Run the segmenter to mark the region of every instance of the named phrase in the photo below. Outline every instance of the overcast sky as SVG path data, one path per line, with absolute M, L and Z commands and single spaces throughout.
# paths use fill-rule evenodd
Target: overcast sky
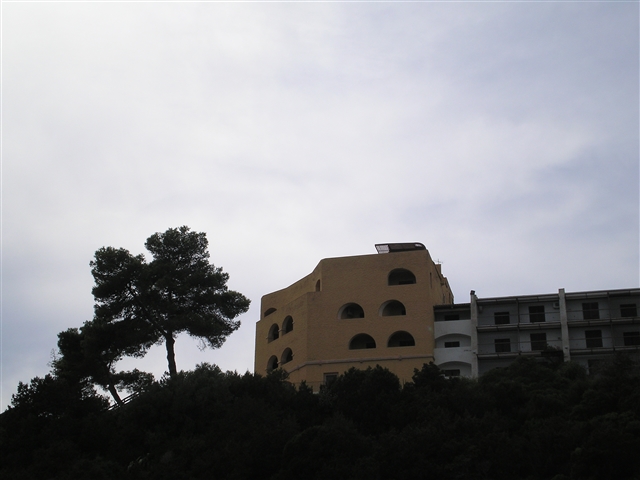
M 468 302 L 471 288 L 481 297 L 639 287 L 639 7 L 637 2 L 223 3 L 2 3 L 2 411 L 19 383 L 46 374 L 57 333 L 93 318 L 92 278 L 89 263 L 98 247 L 113 246 L 144 254 L 144 242 L 151 234 L 184 225 L 208 235 L 212 263 L 230 273 L 229 286 L 252 299 L 251 311 L 241 317 L 242 327 L 218 350 L 199 351 L 195 340 L 181 336 L 176 344 L 178 369 L 189 369 L 206 360 L 226 370 L 253 371 L 254 334 L 262 295 L 285 287 L 311 272 L 321 258 L 375 253 L 375 242 L 423 242 L 441 265 L 459 302 Z M 160 376 L 166 367 L 164 350 L 159 346 L 133 365 Z

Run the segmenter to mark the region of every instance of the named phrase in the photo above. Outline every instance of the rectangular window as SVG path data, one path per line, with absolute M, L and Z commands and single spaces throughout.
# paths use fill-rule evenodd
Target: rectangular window
M 495 325 L 499 325 L 508 324 L 510 323 L 510 316 L 509 312 L 495 312 L 494 315 L 494 321 Z
M 632 331 L 628 332 L 623 332 L 624 344 L 624 346 L 640 346 L 640 331 Z
M 459 320 L 460 318 L 459 314 L 445 314 L 444 318 L 446 321 Z
M 496 353 L 507 353 L 511 351 L 511 348 L 510 339 L 506 338 L 504 339 L 496 339 L 494 340 L 495 350 Z
M 638 315 L 637 310 L 637 306 L 634 302 L 634 304 L 624 304 L 620 306 L 621 316 L 622 317 L 626 318 L 633 317 L 637 317 Z
M 531 351 L 540 351 L 545 350 L 547 346 L 547 342 L 546 333 L 533 333 L 530 335 L 531 345 Z
M 460 347 L 460 342 L 458 341 L 448 341 L 450 342 L 445 342 L 444 346 L 446 347 L 444 348 L 451 348 Z
M 530 322 L 535 323 L 545 322 L 545 309 L 544 305 L 539 306 L 528 306 Z
M 599 310 L 599 306 L 598 302 L 590 302 L 588 303 L 582 303 L 583 319 L 586 320 L 596 320 L 600 318 Z
M 600 348 L 603 346 L 602 339 L 602 330 L 585 330 L 586 348 Z
M 333 382 L 337 379 L 338 375 L 338 373 L 337 372 L 333 372 L 331 373 L 325 373 L 324 376 L 324 384 L 327 385 L 331 384 Z

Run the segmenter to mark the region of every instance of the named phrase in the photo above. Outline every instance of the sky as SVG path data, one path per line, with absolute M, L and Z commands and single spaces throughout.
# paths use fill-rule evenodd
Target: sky
M 176 344 L 177 368 L 187 370 L 202 362 L 216 363 L 224 370 L 253 371 L 255 332 L 262 295 L 285 287 L 310 273 L 322 258 L 376 253 L 376 242 L 421 242 L 442 265 L 458 303 L 468 302 L 470 289 L 482 297 L 639 287 L 639 3 L 630 2 L 17 2 L 2 2 L 2 142 L 1 411 L 5 409 L 19 383 L 47 374 L 59 333 L 93 318 L 92 278 L 89 265 L 95 251 L 104 246 L 123 247 L 139 255 L 149 235 L 183 225 L 207 234 L 212 263 L 230 273 L 229 287 L 251 298 L 251 309 L 240 317 L 242 325 L 219 350 L 198 350 L 198 341 L 181 335 Z M 125 360 L 121 366 L 151 371 L 158 379 L 167 368 L 162 345 L 140 360 Z

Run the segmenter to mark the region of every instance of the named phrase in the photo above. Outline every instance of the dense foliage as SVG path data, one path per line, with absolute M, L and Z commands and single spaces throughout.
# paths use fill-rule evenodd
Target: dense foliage
M 640 368 L 634 360 L 618 356 L 597 375 L 587 376 L 582 368 L 572 363 L 546 363 L 523 358 L 504 369 L 493 370 L 477 381 L 443 377 L 437 367 L 428 364 L 415 373 L 413 381 L 402 386 L 395 375 L 384 369 L 350 370 L 316 395 L 304 385 L 295 389 L 279 370 L 266 377 L 250 374 L 225 373 L 208 364 L 146 386 L 144 392 L 122 407 L 109 409 L 88 385 L 52 375 L 20 385 L 11 407 L 1 415 L 2 478 L 23 479 L 301 479 L 581 479 L 640 479 Z
M 239 328 L 240 324 L 235 318 L 248 310 L 250 302 L 245 296 L 227 288 L 229 274 L 209 263 L 208 241 L 205 233 L 191 232 L 189 227 L 183 226 L 150 236 L 144 245 L 153 258 L 148 263 L 143 255 L 133 256 L 127 249 L 107 247 L 98 250 L 91 264 L 95 285 L 92 291 L 95 299 L 95 318 L 83 329 L 98 329 L 100 338 L 109 337 L 110 350 L 104 363 L 110 365 L 122 355 L 143 355 L 154 343 L 164 343 L 167 352 L 168 370 L 171 376 L 177 376 L 174 346 L 176 336 L 183 332 L 199 339 L 204 347 L 219 348 L 230 334 Z M 116 373 L 108 371 L 97 377 L 107 377 Z M 93 348 L 88 357 L 92 357 L 100 349 Z

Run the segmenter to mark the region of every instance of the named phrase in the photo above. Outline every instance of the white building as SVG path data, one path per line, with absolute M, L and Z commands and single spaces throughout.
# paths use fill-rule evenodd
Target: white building
M 470 303 L 434 306 L 435 363 L 450 376 L 476 377 L 495 367 L 506 366 L 519 356 L 550 357 L 557 356 L 566 361 L 574 361 L 591 370 L 603 359 L 617 352 L 630 352 L 640 355 L 640 319 L 637 314 L 640 301 L 640 289 L 597 291 L 566 293 L 562 288 L 557 294 L 519 296 L 492 298 L 478 298 L 472 290 Z

